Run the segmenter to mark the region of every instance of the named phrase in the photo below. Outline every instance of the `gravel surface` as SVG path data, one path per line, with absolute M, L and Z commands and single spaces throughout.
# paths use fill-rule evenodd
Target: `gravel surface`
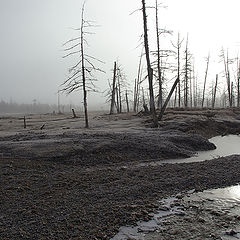
M 120 226 L 134 224 L 139 220 L 147 220 L 151 218 L 151 213 L 159 207 L 158 200 L 185 191 L 192 189 L 199 191 L 206 189 L 227 186 L 238 183 L 240 178 L 240 156 L 233 156 L 197 163 L 169 164 L 142 167 L 138 164 L 152 158 L 174 158 L 186 156 L 190 156 L 198 150 L 212 149 L 216 146 L 209 143 L 207 139 L 199 135 L 200 133 L 204 136 L 224 134 L 228 131 L 232 133 L 240 132 L 239 123 L 236 119 L 224 120 L 203 118 L 181 121 L 166 120 L 162 122 L 162 126 L 157 130 L 146 128 L 140 124 L 142 120 L 130 119 L 124 120 L 125 128 L 118 126 L 115 120 L 103 126 L 104 131 L 97 129 L 88 131 L 80 130 L 76 127 L 65 130 L 69 119 L 57 124 L 61 127 L 61 131 L 56 131 L 54 125 L 44 131 L 34 130 L 37 126 L 32 123 L 32 129 L 23 130 L 16 132 L 17 124 L 13 132 L 4 127 L 6 121 L 10 130 L 12 125 L 4 118 L 0 129 L 4 129 L 0 139 L 0 209 L 0 239 L 80 239 L 84 240 L 101 239 L 109 239 L 117 233 Z M 212 126 L 211 130 L 207 131 L 205 126 Z M 95 126 L 104 120 L 96 120 Z
M 234 156 L 200 163 L 178 164 L 166 164 L 162 166 L 132 169 L 124 168 L 119 170 L 109 169 L 84 169 L 80 166 L 74 166 L 50 162 L 43 162 L 13 159 L 1 159 L 0 164 L 1 173 L 0 178 L 1 187 L 0 192 L 0 239 L 108 239 L 116 233 L 119 227 L 135 223 L 138 219 L 149 220 L 148 213 L 158 207 L 157 200 L 162 198 L 185 190 L 194 189 L 200 191 L 204 189 L 226 186 L 238 183 L 240 178 L 240 156 Z

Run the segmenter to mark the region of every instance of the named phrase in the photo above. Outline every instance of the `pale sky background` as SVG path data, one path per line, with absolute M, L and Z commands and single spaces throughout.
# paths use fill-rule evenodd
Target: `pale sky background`
M 76 32 L 71 28 L 78 28 L 80 23 L 80 14 L 83 0 L 0 0 L 0 51 L 1 55 L 0 62 L 0 100 L 13 101 L 21 103 L 31 103 L 33 98 L 42 103 L 57 103 L 57 92 L 60 85 L 67 77 L 67 68 L 72 64 L 71 60 L 62 59 L 63 53 L 62 43 L 75 36 Z M 199 79 L 203 78 L 206 64 L 204 59 L 210 51 L 211 59 L 209 70 L 209 82 L 214 78 L 215 74 L 221 72 L 221 67 L 218 63 L 220 50 L 222 46 L 230 51 L 230 56 L 237 57 L 240 40 L 240 31 L 238 27 L 239 20 L 240 0 L 165 0 L 161 2 L 168 7 L 159 11 L 160 27 L 175 31 L 173 36 L 164 38 L 164 42 L 176 41 L 178 30 L 184 38 L 189 32 L 189 48 L 194 55 Z M 142 16 L 140 12 L 129 15 L 135 10 L 141 7 L 141 0 L 86 0 L 86 19 L 94 20 L 101 26 L 94 30 L 96 34 L 88 38 L 89 46 L 88 53 L 106 62 L 100 67 L 107 73 L 99 75 L 98 87 L 102 91 L 108 87 L 107 80 L 112 77 L 111 69 L 115 60 L 119 60 L 124 69 L 129 81 L 132 85 L 137 74 L 138 60 L 141 48 L 137 48 L 142 30 Z M 61 102 L 79 104 L 82 100 L 82 93 L 78 92 L 67 97 L 63 94 Z M 95 94 L 89 97 L 89 105 L 91 109 L 95 105 L 101 105 L 105 101 L 101 94 Z M 154 28 L 154 11 L 148 8 L 149 22 L 149 28 Z M 150 31 L 150 48 L 155 46 L 154 37 L 155 33 Z M 154 5 L 155 0 L 146 0 L 147 5 Z

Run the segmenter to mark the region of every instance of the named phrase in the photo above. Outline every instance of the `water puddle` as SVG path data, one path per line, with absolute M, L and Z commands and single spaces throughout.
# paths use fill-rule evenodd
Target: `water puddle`
M 178 200 L 177 198 L 167 198 L 159 202 L 160 206 L 159 211 L 155 214 L 153 216 L 151 220 L 147 222 L 141 221 L 137 222 L 136 226 L 121 227 L 118 234 L 114 236 L 111 240 L 130 240 L 128 239 L 137 240 L 144 240 L 146 235 L 147 234 L 151 232 L 157 232 L 160 230 L 162 221 L 167 217 L 171 215 L 176 214 L 180 215 L 184 213 L 181 206 L 177 204 Z
M 149 165 L 153 166 L 160 165 L 163 163 L 182 163 L 199 162 L 216 158 L 223 157 L 236 154 L 240 154 L 240 136 L 238 135 L 229 135 L 225 136 L 218 136 L 210 139 L 208 140 L 216 145 L 216 149 L 214 150 L 204 151 L 200 151 L 194 156 L 189 158 L 177 159 L 172 159 L 157 161 L 149 163 L 144 163 L 140 165 L 142 166 Z
M 196 193 L 192 190 L 184 194 L 179 194 L 174 197 L 165 199 L 159 202 L 159 210 L 155 215 L 154 213 L 151 220 L 147 222 L 138 222 L 136 226 L 121 227 L 118 234 L 114 236 L 111 240 L 145 240 L 166 239 L 161 237 L 161 229 L 164 229 L 164 222 L 170 220 L 169 216 L 173 217 L 177 216 L 189 218 L 190 217 L 194 218 L 192 221 L 198 224 L 194 217 L 197 215 L 190 215 L 189 208 L 194 208 L 199 209 L 199 217 L 204 220 L 205 230 L 210 227 L 210 232 L 221 237 L 216 239 L 226 240 L 235 239 L 240 239 L 240 224 L 238 223 L 240 218 L 240 185 L 218 189 L 208 190 L 202 192 Z M 229 228 L 224 227 L 218 223 L 213 222 L 212 216 L 214 216 L 220 221 L 228 223 L 231 218 Z M 171 225 L 173 228 L 180 229 L 180 231 L 185 231 L 185 226 L 181 226 L 181 221 L 174 221 L 178 222 L 179 226 Z M 193 239 L 194 233 L 192 234 L 189 239 Z M 214 228 L 209 224 L 215 224 Z M 201 225 L 201 231 L 203 228 Z
M 221 240 L 236 239 L 240 239 L 240 224 L 238 223 L 240 218 L 240 185 L 230 187 L 208 190 L 201 192 L 192 194 L 183 198 L 184 201 L 200 204 L 204 210 L 209 212 L 213 215 L 228 219 L 232 219 L 232 228 L 227 229 L 221 229 Z M 233 219 L 237 219 L 236 223 Z

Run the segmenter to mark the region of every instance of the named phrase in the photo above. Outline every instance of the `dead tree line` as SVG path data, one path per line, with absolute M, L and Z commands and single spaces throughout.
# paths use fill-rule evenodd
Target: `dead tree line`
M 129 95 L 128 87 L 125 74 L 124 75 L 123 70 L 119 64 L 115 61 L 114 63 L 113 74 L 112 84 L 109 83 L 109 85 L 110 93 L 108 90 L 108 94 L 107 92 L 106 96 L 112 95 L 109 97 L 108 97 L 111 104 L 110 105 L 110 114 L 113 114 L 115 108 L 117 113 L 122 113 L 123 111 L 123 102 L 125 102 L 127 111 L 128 112 L 130 111 L 129 100 L 128 93 Z

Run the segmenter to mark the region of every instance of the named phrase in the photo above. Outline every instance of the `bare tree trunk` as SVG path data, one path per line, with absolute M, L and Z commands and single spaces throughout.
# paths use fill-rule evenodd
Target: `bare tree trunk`
M 116 77 L 116 71 L 117 67 L 116 66 L 116 62 L 114 62 L 114 72 L 113 77 L 112 92 L 111 103 L 110 114 L 113 114 L 114 110 L 115 98 L 115 91 Z
M 142 97 L 143 105 L 146 105 L 145 95 L 144 92 L 144 88 L 142 86 Z
M 81 44 L 81 59 L 82 75 L 83 92 L 84 100 L 84 106 L 85 122 L 85 128 L 89 128 L 88 118 L 87 101 L 87 95 L 86 84 L 85 67 L 84 62 L 85 64 L 84 53 L 84 46 L 83 29 L 84 21 L 83 17 L 84 11 L 84 7 L 82 10 L 82 17 L 81 30 L 80 34 Z
M 167 107 L 169 100 L 170 100 L 173 93 L 179 81 L 179 79 L 177 78 L 174 83 L 171 89 L 171 90 L 168 95 L 167 99 L 166 99 L 164 104 L 162 108 L 161 109 L 160 113 L 158 117 L 158 120 L 161 121 L 164 113 Z
M 240 60 L 239 63 L 238 69 L 237 84 L 237 106 L 239 109 L 240 105 Z
M 190 91 L 189 90 L 190 97 L 190 106 L 192 109 L 192 104 L 193 106 L 192 101 L 192 75 L 190 72 L 190 79 L 189 77 L 190 83 L 190 87 L 189 85 Z
M 177 99 L 178 87 L 177 85 L 176 87 L 175 93 L 174 104 L 174 108 L 176 108 Z
M 196 99 L 195 84 L 195 67 L 193 63 L 193 74 L 192 83 L 192 87 L 193 101 L 193 106 L 195 109 L 196 105 Z
M 122 113 L 122 103 L 121 92 L 120 77 L 119 75 L 118 78 L 118 89 L 119 103 L 119 112 Z
M 233 82 L 231 82 L 231 88 L 230 101 L 231 105 L 230 103 L 230 107 L 233 107 L 234 103 L 233 105 L 234 102 L 233 99 L 234 101 L 233 90 Z
M 128 114 L 130 112 L 128 98 L 128 94 L 126 89 L 126 100 L 127 110 Z
M 77 118 L 76 114 L 74 109 L 72 107 L 73 118 Z
M 27 126 L 26 123 L 26 119 L 25 115 L 23 119 L 24 121 L 24 128 L 25 130 Z
M 160 44 L 159 29 L 158 12 L 158 0 L 156 0 L 155 3 L 155 15 L 156 27 L 157 43 L 157 62 L 158 78 L 159 89 L 158 100 L 158 108 L 161 109 L 162 107 L 162 89 L 162 83 L 161 70 L 160 59 L 161 61 L 160 50 Z
M 136 84 L 136 92 L 135 97 L 134 108 L 134 112 L 138 111 L 139 101 L 139 95 L 140 87 L 140 83 L 142 72 L 141 68 L 142 64 L 143 49 L 141 52 L 140 61 L 139 59 L 138 74 Z
M 216 83 L 215 84 L 213 97 L 212 108 L 215 108 L 216 95 L 218 80 L 218 74 L 216 74 Z
M 184 95 L 184 105 L 186 109 L 188 106 L 188 36 L 187 38 L 186 44 L 185 57 L 185 80 Z
M 205 74 L 204 85 L 203 91 L 202 104 L 202 109 L 204 105 L 204 103 L 205 93 L 206 83 L 208 72 L 209 63 L 210 55 L 208 55 L 207 60 L 207 65 Z
M 158 120 L 156 114 L 154 98 L 153 85 L 153 70 L 151 66 L 149 50 L 148 41 L 148 36 L 147 21 L 146 8 L 145 4 L 145 0 L 142 0 L 142 11 L 143 15 L 144 31 L 144 39 L 145 51 L 147 66 L 148 76 L 149 86 L 150 104 L 150 109 L 153 119 L 153 123 L 154 127 L 158 127 Z
M 181 106 L 181 88 L 180 83 L 181 85 L 180 78 L 180 49 L 181 45 L 180 40 L 180 35 L 178 32 L 178 37 L 177 52 L 178 56 L 177 57 L 178 66 L 177 67 L 177 78 L 179 79 L 178 86 L 178 105 L 180 109 Z
M 134 87 L 133 102 L 133 111 L 136 112 L 137 100 L 137 80 L 135 77 L 134 83 Z
M 61 112 L 60 105 L 60 91 L 58 91 L 58 114 L 62 113 Z
M 231 86 L 230 75 L 229 68 L 229 64 L 228 51 L 227 54 L 227 60 L 225 56 L 224 49 L 223 51 L 223 57 L 225 70 L 225 74 L 227 83 L 228 97 L 229 102 L 229 106 L 232 107 L 231 96 Z
M 119 97 L 118 93 L 119 95 L 118 88 L 118 87 L 115 88 L 116 94 L 116 99 L 117 97 L 116 105 L 117 113 L 120 113 L 119 102 Z

